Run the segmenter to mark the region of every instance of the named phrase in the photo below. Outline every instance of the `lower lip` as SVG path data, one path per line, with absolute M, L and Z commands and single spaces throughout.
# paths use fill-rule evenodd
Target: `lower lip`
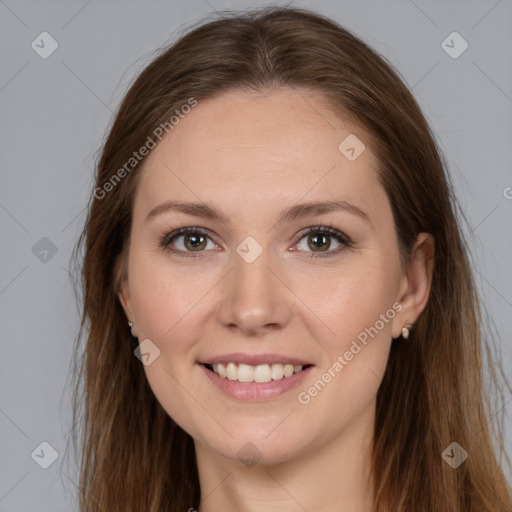
M 265 383 L 260 383 L 252 382 L 246 383 L 235 381 L 220 377 L 219 375 L 200 364 L 201 369 L 213 384 L 226 395 L 233 398 L 246 401 L 254 401 L 270 399 L 279 396 L 296 387 L 300 384 L 313 367 L 311 366 L 289 377 L 283 377 L 282 379 Z

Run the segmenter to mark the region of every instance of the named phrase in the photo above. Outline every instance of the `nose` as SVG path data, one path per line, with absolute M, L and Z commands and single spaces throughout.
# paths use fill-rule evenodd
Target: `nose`
M 224 326 L 233 331 L 237 330 L 248 336 L 257 336 L 272 331 L 284 328 L 290 319 L 292 306 L 291 298 L 293 295 L 283 282 L 276 264 L 265 249 L 255 261 L 249 263 L 236 253 L 234 255 L 233 267 L 223 281 L 223 287 L 221 291 L 221 304 L 217 312 L 219 322 Z

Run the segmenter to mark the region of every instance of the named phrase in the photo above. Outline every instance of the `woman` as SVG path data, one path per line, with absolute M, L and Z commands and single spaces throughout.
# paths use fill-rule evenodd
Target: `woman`
M 83 380 L 83 397 L 76 394 L 76 425 L 82 399 L 85 407 L 81 472 L 81 511 L 306 510 L 453 512 L 512 510 L 512 497 L 492 443 L 501 441 L 491 429 L 486 391 L 483 386 L 479 305 L 447 175 L 432 134 L 413 97 L 389 65 L 358 38 L 325 17 L 300 9 L 272 8 L 227 17 L 196 27 L 153 61 L 134 82 L 120 106 L 102 152 L 88 218 L 78 248 L 84 246 L 82 332 L 86 331 L 86 345 L 78 377 Z

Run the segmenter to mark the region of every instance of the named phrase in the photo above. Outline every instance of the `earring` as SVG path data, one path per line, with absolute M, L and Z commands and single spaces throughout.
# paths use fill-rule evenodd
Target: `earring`
M 402 329 L 402 336 L 404 339 L 408 339 L 410 334 L 410 327 L 412 327 L 412 326 L 407 320 L 405 324 L 405 325 Z
M 134 326 L 134 322 L 133 321 L 129 321 L 128 324 L 131 330 L 131 334 L 133 337 L 137 337 L 137 335 L 136 331 L 133 326 Z

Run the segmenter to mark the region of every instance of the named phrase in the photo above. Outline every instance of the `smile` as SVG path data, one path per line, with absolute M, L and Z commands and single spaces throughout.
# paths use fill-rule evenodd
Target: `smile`
M 197 363 L 203 374 L 207 378 L 206 382 L 210 383 L 224 395 L 241 401 L 255 401 L 266 400 L 283 395 L 300 385 L 315 370 L 315 366 L 310 360 L 284 354 L 270 353 L 251 354 L 247 353 L 230 353 L 206 356 Z
M 246 383 L 254 382 L 259 383 L 268 383 L 272 381 L 276 381 L 288 378 L 303 370 L 303 365 L 295 365 L 291 363 L 285 364 L 276 363 L 272 364 L 260 364 L 255 366 L 246 364 L 237 364 L 233 362 L 225 363 L 205 364 L 205 367 L 219 376 L 228 380 Z

